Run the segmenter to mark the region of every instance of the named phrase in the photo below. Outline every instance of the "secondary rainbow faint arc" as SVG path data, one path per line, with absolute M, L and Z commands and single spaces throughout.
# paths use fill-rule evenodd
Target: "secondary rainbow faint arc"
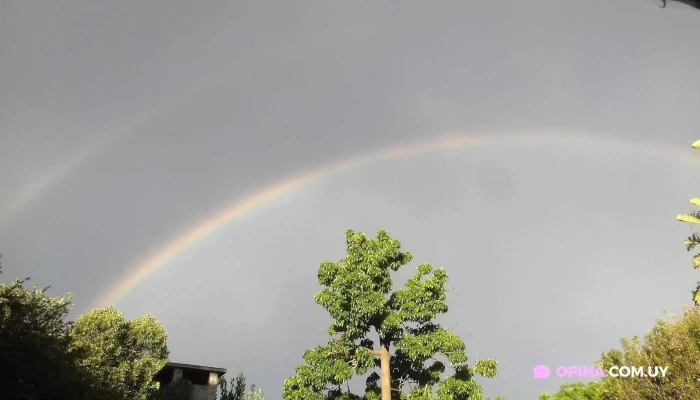
M 282 195 L 289 193 L 308 184 L 338 173 L 367 165 L 434 151 L 481 145 L 498 146 L 507 146 L 531 144 L 559 145 L 581 147 L 611 147 L 632 148 L 646 156 L 662 157 L 697 164 L 699 160 L 683 149 L 656 144 L 580 135 L 520 134 L 521 135 L 467 136 L 451 136 L 436 140 L 400 147 L 391 148 L 373 154 L 356 157 L 314 170 L 279 182 L 238 200 L 188 229 L 159 248 L 132 268 L 97 301 L 96 307 L 115 303 L 153 273 L 167 264 L 180 254 L 221 227 L 234 220 Z

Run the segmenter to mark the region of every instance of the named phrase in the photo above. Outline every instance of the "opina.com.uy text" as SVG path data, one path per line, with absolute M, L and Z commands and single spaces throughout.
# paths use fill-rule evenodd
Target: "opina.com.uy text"
M 599 366 L 557 366 L 554 371 L 557 377 L 604 377 L 608 376 L 613 377 L 665 377 L 669 366 L 664 367 L 656 366 L 616 366 L 610 367 L 607 371 Z M 533 368 L 533 374 L 535 379 L 543 379 L 547 378 L 551 375 L 551 371 L 549 367 L 545 365 L 538 365 Z

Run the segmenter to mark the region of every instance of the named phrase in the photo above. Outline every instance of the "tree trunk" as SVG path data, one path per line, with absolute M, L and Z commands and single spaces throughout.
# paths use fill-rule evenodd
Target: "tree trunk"
M 379 354 L 380 352 L 380 358 L 381 396 L 381 400 L 391 400 L 391 391 L 390 360 L 390 355 L 388 350 L 388 346 L 381 344 Z

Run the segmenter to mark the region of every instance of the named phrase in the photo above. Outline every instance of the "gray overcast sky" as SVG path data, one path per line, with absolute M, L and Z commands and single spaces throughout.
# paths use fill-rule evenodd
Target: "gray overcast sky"
M 444 320 L 465 338 L 471 358 L 494 357 L 500 362 L 500 376 L 484 383 L 487 395 L 523 400 L 559 386 L 561 379 L 532 380 L 533 365 L 589 365 L 623 335 L 644 334 L 664 308 L 680 309 L 697 279 L 681 241 L 690 230 L 674 221 L 675 214 L 686 211 L 699 183 L 697 167 L 681 160 L 700 130 L 700 47 L 700 12 L 683 5 L 644 0 L 416 2 L 90 1 L 32 2 L 0 1 L 0 215 L 13 213 L 0 222 L 0 245 L 7 279 L 28 276 L 59 293 L 73 291 L 79 313 L 118 280 L 128 267 L 198 221 L 237 199 L 286 177 L 342 159 L 455 131 L 478 135 L 495 131 L 516 134 L 541 130 L 671 146 L 660 158 L 623 146 L 578 147 L 574 146 L 478 147 L 426 154 L 348 171 L 289 194 L 222 229 L 170 263 L 116 304 L 130 317 L 152 312 L 167 328 L 173 361 L 226 367 L 232 375 L 242 370 L 274 400 L 307 348 L 323 343 L 328 320 L 312 298 L 318 290 L 315 273 L 321 260 L 342 258 L 346 228 L 369 233 L 384 227 L 421 261 L 446 268 L 451 278 L 450 313 Z

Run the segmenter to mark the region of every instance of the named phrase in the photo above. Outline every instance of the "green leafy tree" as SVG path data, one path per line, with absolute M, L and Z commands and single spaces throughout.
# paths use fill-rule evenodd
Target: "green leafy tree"
M 92 374 L 98 392 L 105 398 L 120 400 L 137 400 L 144 399 L 157 389 L 157 384 L 151 379 L 168 361 L 167 336 L 165 329 L 152 316 L 143 316 L 134 320 L 126 320 L 124 316 L 113 307 L 102 309 L 94 309 L 79 317 L 72 330 L 73 348 L 82 352 L 83 356 L 80 361 L 81 367 Z
M 475 374 L 493 378 L 497 373 L 497 363 L 493 360 L 477 360 L 474 367 L 468 366 L 464 343 L 458 336 L 437 324 L 434 319 L 448 311 L 446 300 L 446 287 L 447 275 L 443 269 L 435 269 L 427 263 L 418 266 L 416 274 L 407 281 L 405 287 L 392 291 L 393 284 L 391 275 L 409 263 L 413 258 L 410 253 L 401 251 L 401 243 L 380 229 L 374 241 L 363 234 L 350 231 L 346 233 L 347 255 L 337 263 L 328 261 L 321 263 L 318 273 L 318 281 L 325 289 L 315 296 L 315 301 L 328 311 L 334 322 L 327 331 L 330 336 L 329 343 L 304 352 L 304 363 L 296 368 L 296 375 L 286 380 L 283 389 L 284 400 L 358 399 L 375 400 L 404 399 L 417 400 L 438 399 L 453 400 L 482 399 L 482 389 L 474 380 Z M 357 395 L 344 388 L 354 375 L 363 375 L 374 369 L 367 379 L 364 397 Z M 455 370 L 450 377 L 442 377 L 448 365 Z M 369 337 L 373 331 L 378 339 L 376 343 Z
M 90 382 L 87 376 L 81 373 L 78 363 L 81 354 L 71 349 L 71 323 L 65 320 L 70 310 L 71 296 L 51 297 L 46 294 L 48 288 L 42 289 L 35 285 L 30 289 L 23 287 L 28 278 L 22 281 L 15 281 L 9 284 L 0 284 L 0 397 L 16 399 L 82 399 L 90 395 Z
M 677 220 L 685 223 L 694 224 L 700 224 L 700 211 L 694 211 L 689 213 L 677 215 Z M 690 251 L 694 249 L 700 242 L 700 235 L 697 233 L 692 233 L 684 242 L 687 250 Z M 700 305 L 700 282 L 698 282 L 695 289 L 692 293 L 693 297 L 693 301 L 695 305 Z M 700 253 L 698 253 L 693 256 L 693 265 L 695 269 L 700 268 Z M 691 198 L 690 203 L 696 206 L 700 206 L 700 198 Z M 700 139 L 692 144 L 692 147 L 696 149 L 700 148 Z
M 559 391 L 553 395 L 548 393 L 544 393 L 540 395 L 539 400 L 603 400 L 601 392 L 601 384 L 597 381 L 586 383 L 579 382 L 571 383 L 566 383 L 561 386 Z
M 655 366 L 668 367 L 665 377 L 647 378 L 638 377 L 630 378 L 603 378 L 609 390 L 615 389 L 629 400 L 662 399 L 674 400 L 689 399 L 700 399 L 700 309 L 687 307 L 681 317 L 671 314 L 668 319 L 659 319 L 656 324 L 645 336 L 643 341 L 636 337 L 621 340 L 622 348 L 610 351 L 603 355 L 602 364 L 606 369 L 612 366 Z
M 668 367 L 664 376 L 650 377 L 606 377 L 598 381 L 585 385 L 581 383 L 563 385 L 560 391 L 554 395 L 543 394 L 542 400 L 643 400 L 654 399 L 675 400 L 700 399 L 700 307 L 687 307 L 681 317 L 672 314 L 666 319 L 659 319 L 655 325 L 645 336 L 643 341 L 637 337 L 620 339 L 621 348 L 611 350 L 603 354 L 599 364 L 606 370 L 613 366 Z
M 254 384 L 251 385 L 249 391 L 246 391 L 247 388 L 246 383 L 246 378 L 242 372 L 230 380 L 230 386 L 222 376 L 219 381 L 219 385 L 218 400 L 264 400 L 263 390 L 257 390 Z

